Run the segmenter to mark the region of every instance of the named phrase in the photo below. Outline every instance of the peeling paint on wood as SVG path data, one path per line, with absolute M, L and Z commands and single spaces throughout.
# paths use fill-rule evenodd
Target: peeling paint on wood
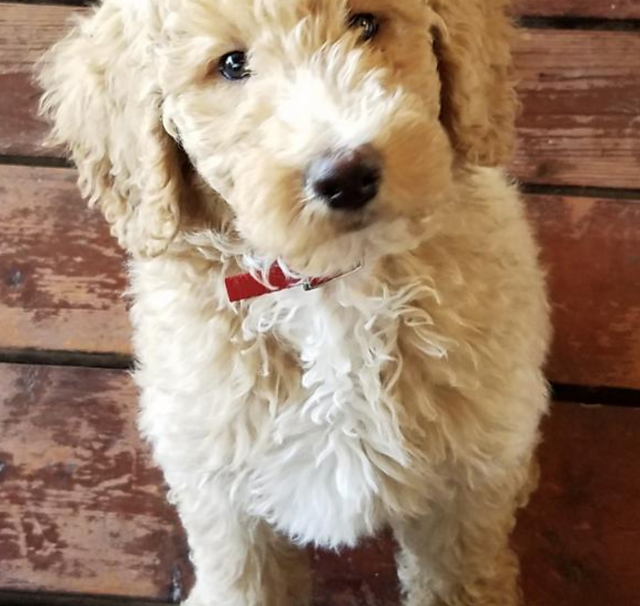
M 173 511 L 167 503 L 160 473 L 154 468 L 139 440 L 135 426 L 136 394 L 128 375 L 124 372 L 49 367 L 0 365 L 0 458 L 6 466 L 0 476 L 0 588 L 21 591 L 77 592 L 169 600 L 171 572 L 185 566 L 183 538 Z
M 523 30 L 518 38 L 517 57 L 520 81 L 519 91 L 524 110 L 519 120 L 519 147 L 512 170 L 521 180 L 532 183 L 630 188 L 640 188 L 640 32 Z
M 130 329 L 126 313 L 124 257 L 111 237 L 105 221 L 97 211 L 90 211 L 81 199 L 76 186 L 76 174 L 72 170 L 0 166 L 0 275 L 0 348 L 84 351 L 99 353 L 130 353 Z
M 515 14 L 533 16 L 579 17 L 586 17 L 612 19 L 635 19 L 640 18 L 640 3 L 636 0 L 515 0 Z
M 37 151 L 39 155 L 60 154 L 60 151 L 47 150 L 42 146 L 48 128 L 36 116 L 38 92 L 33 84 L 33 69 L 35 64 L 49 47 L 59 40 L 68 27 L 69 19 L 79 10 L 72 7 L 58 6 L 28 6 L 8 3 L 2 5 L 0 12 L 0 153 L 8 154 L 27 155 Z
M 127 372 L 0 365 L 0 459 L 7 466 L 0 476 L 0 587 L 7 591 L 67 593 L 74 592 L 148 600 L 176 601 L 186 595 L 192 581 L 182 534 L 172 509 L 165 503 L 161 476 L 152 466 L 135 430 L 136 395 Z M 640 451 L 640 410 L 605 407 L 586 407 L 568 403 L 556 405 L 546 424 L 541 451 L 542 485 L 527 509 L 521 514 L 515 542 L 523 563 L 523 579 L 528 606 L 630 606 L 640 598 L 640 570 L 637 566 L 637 546 L 640 540 L 640 462 L 630 454 Z M 393 540 L 386 535 L 355 550 L 346 550 L 339 554 L 312 552 L 315 604 L 326 606 L 397 606 L 399 602 Z

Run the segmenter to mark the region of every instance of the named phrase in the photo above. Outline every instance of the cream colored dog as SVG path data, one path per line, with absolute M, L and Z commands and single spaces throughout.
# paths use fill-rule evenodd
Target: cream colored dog
M 399 543 L 399 572 L 408 606 L 512 606 L 518 603 L 517 562 L 507 543 L 517 510 L 534 485 L 533 460 L 540 418 L 547 409 L 547 388 L 541 371 L 550 337 L 544 282 L 521 200 L 500 169 L 510 153 L 515 104 L 510 75 L 509 25 L 502 0 L 106 0 L 48 55 L 42 68 L 43 110 L 54 123 L 54 142 L 67 144 L 77 165 L 84 194 L 103 211 L 120 243 L 128 250 L 142 428 L 163 471 L 188 534 L 197 576 L 188 606 L 285 606 L 308 603 L 308 571 L 301 545 L 311 543 L 336 549 L 391 525 Z M 270 279 L 273 293 L 249 299 Z

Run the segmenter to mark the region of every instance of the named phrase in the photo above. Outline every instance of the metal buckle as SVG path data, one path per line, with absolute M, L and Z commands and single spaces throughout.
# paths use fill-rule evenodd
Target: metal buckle
M 336 281 L 350 276 L 360 271 L 363 267 L 363 263 L 359 263 L 358 265 L 348 272 L 322 281 L 310 278 L 305 279 L 302 283 L 303 289 L 306 293 L 307 292 L 313 291 L 328 284 Z

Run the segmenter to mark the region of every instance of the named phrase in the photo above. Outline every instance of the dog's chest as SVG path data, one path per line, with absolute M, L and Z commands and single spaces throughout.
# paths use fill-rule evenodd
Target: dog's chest
M 252 474 L 251 487 L 256 513 L 268 519 L 279 528 L 302 541 L 333 546 L 354 543 L 360 535 L 374 532 L 379 524 L 384 505 L 385 475 L 383 468 L 391 461 L 398 466 L 406 465 L 406 455 L 397 418 L 391 378 L 398 361 L 396 349 L 398 318 L 380 300 L 352 299 L 341 303 L 324 299 L 320 293 L 292 293 L 273 302 L 264 301 L 254 307 L 245 324 L 245 330 L 271 332 L 299 358 L 299 400 L 284 407 L 274 418 L 271 448 Z

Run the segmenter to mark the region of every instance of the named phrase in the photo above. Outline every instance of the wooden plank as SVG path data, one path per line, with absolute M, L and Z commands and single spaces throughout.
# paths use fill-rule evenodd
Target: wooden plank
M 524 108 L 519 121 L 519 148 L 512 170 L 521 180 L 532 183 L 630 188 L 640 188 L 640 56 L 640 32 L 524 30 L 520 36 L 517 58 L 521 81 L 519 91 Z
M 89 593 L 100 596 L 132 597 L 139 600 L 178 598 L 185 595 L 190 574 L 184 556 L 183 538 L 170 508 L 164 504 L 159 474 L 150 468 L 145 448 L 141 445 L 135 431 L 135 392 L 127 373 L 117 371 L 0 365 L 0 461 L 0 589 L 16 592 Z M 528 606 L 629 606 L 640 602 L 640 570 L 637 566 L 637 547 L 640 537 L 640 461 L 631 454 L 640 450 L 640 410 L 558 404 L 545 424 L 541 454 L 542 486 L 521 518 L 515 541 L 523 562 L 525 591 Z M 392 541 L 386 537 L 340 554 L 312 553 L 315 581 L 315 603 L 325 606 L 397 606 L 398 600 Z
M 568 404 L 557 404 L 544 429 L 544 442 L 541 450 L 542 484 L 528 507 L 521 515 L 516 541 L 523 562 L 525 595 L 529 596 L 528 606 L 630 606 L 640 604 L 640 568 L 638 564 L 638 546 L 640 542 L 640 460 L 633 454 L 640 452 L 640 409 L 628 408 L 594 407 L 587 408 Z
M 548 270 L 553 309 L 555 337 L 549 375 L 554 382 L 580 385 L 640 388 L 640 269 L 640 202 L 544 196 L 527 196 L 528 209 L 536 227 L 543 253 L 543 261 Z
M 130 354 L 130 330 L 121 293 L 125 290 L 124 257 L 111 238 L 99 213 L 86 208 L 74 186 L 75 174 L 72 170 L 0 166 L 0 326 L 0 349 L 27 349 Z M 528 196 L 528 208 L 538 232 L 550 278 L 556 338 L 548 375 L 556 382 L 580 385 L 640 388 L 640 256 L 640 202 L 544 196 Z
M 123 268 L 124 256 L 117 248 L 100 213 L 89 211 L 81 200 L 75 183 L 77 174 L 71 170 L 0 166 L 0 326 L 0 348 L 60 350 L 126 354 L 130 353 L 130 331 L 123 294 L 126 284 Z
M 583 17 L 614 19 L 635 19 L 640 18 L 640 2 L 636 0 L 515 0 L 514 6 L 516 14 L 528 16 Z
M 516 52 L 521 79 L 520 92 L 525 109 L 519 123 L 521 143 L 513 169 L 520 179 L 538 183 L 640 188 L 640 173 L 637 169 L 640 149 L 640 32 L 524 30 Z M 30 82 L 33 64 L 46 48 L 64 32 L 66 21 L 74 9 L 67 7 L 40 7 L 17 4 L 4 4 L 0 18 L 0 153 L 12 155 L 60 155 L 60 150 L 47 150 L 40 145 L 47 128 L 34 116 L 37 94 Z M 597 6 L 591 2 L 584 6 Z
M 79 9 L 63 6 L 40 6 L 3 3 L 0 12 L 0 153 L 7 155 L 61 155 L 61 151 L 47 150 L 42 144 L 47 132 L 47 126 L 36 117 L 39 92 L 32 83 L 34 66 L 47 49 L 61 37 L 68 27 L 69 18 Z
M 628 19 L 640 17 L 640 6 L 637 0 L 612 0 L 608 1 L 598 0 L 513 0 L 514 14 L 525 16 L 545 16 L 598 17 L 612 19 Z M 58 4 L 80 7 L 87 5 L 91 0 L 54 0 Z M 52 0 L 28 0 L 29 4 L 47 5 Z
M 0 587 L 7 590 L 83 593 L 169 600 L 181 574 L 185 550 L 173 512 L 166 502 L 160 474 L 151 465 L 146 450 L 142 448 L 135 429 L 136 391 L 125 372 L 84 369 L 0 365 L 0 580 Z

